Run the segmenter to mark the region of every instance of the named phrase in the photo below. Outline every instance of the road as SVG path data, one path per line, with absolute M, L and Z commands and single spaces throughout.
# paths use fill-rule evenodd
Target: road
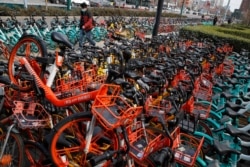
M 46 0 L 27 0 L 27 4 L 28 6 L 31 5 L 46 6 Z M 22 5 L 24 5 L 24 0 L 0 0 L 0 3 L 17 4 Z M 65 6 L 67 5 L 59 4 L 53 4 L 48 1 L 50 0 L 47 0 L 47 5 L 50 6 L 57 6 L 59 7 L 62 6 L 60 7 Z

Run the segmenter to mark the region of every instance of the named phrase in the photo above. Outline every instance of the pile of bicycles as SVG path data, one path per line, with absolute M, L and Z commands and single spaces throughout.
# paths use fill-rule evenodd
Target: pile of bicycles
M 0 62 L 0 105 L 1 109 L 0 120 L 0 166 L 26 167 L 31 166 L 40 166 L 44 167 L 55 166 L 63 167 L 70 166 L 78 167 L 103 166 L 146 167 L 164 167 L 181 166 L 185 167 L 202 166 L 221 166 L 236 167 L 249 160 L 248 151 L 250 135 L 248 123 L 243 124 L 250 106 L 249 83 L 249 52 L 244 50 L 240 53 L 233 52 L 233 47 L 224 41 L 207 39 L 197 40 L 173 35 L 159 36 L 144 41 L 135 39 L 131 40 L 122 39 L 118 41 L 106 40 L 103 48 L 87 46 L 77 51 L 64 33 L 53 32 L 50 37 L 56 44 L 55 51 L 49 52 L 44 41 L 39 37 L 32 35 L 22 36 L 9 54 L 4 45 L 0 45 L 0 52 L 9 60 Z

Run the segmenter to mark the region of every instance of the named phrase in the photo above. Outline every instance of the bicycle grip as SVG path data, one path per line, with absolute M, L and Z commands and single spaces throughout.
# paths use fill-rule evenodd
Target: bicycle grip
M 95 166 L 99 164 L 98 163 L 102 162 L 100 161 L 111 159 L 112 157 L 117 151 L 109 151 L 109 150 L 104 153 L 104 154 L 96 156 L 90 159 L 90 162 L 91 166 Z

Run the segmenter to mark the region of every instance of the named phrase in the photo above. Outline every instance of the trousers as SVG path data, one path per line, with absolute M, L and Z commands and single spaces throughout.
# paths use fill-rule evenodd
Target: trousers
M 80 30 L 79 41 L 79 47 L 82 47 L 83 45 L 86 41 L 87 40 L 91 45 L 95 46 L 96 43 L 95 42 L 92 38 L 92 34 L 91 31 L 86 32 L 86 31 L 82 29 Z

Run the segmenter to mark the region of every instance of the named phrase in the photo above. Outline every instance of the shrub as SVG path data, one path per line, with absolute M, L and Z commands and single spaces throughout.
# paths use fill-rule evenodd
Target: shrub
M 235 25 L 234 25 L 233 29 L 231 26 L 227 27 L 223 26 L 204 26 L 200 25 L 198 26 L 191 26 L 185 27 L 180 30 L 180 34 L 184 37 L 187 33 L 189 35 L 187 36 L 192 36 L 196 38 L 211 38 L 218 41 L 219 40 L 223 41 L 222 40 L 226 41 L 235 47 L 234 48 L 235 51 L 239 51 L 243 48 L 249 50 L 250 46 L 250 29 L 244 28 L 237 29 Z
M 73 9 L 69 10 L 68 11 L 66 7 L 48 7 L 48 10 L 46 10 L 45 6 L 30 6 L 26 9 L 23 8 L 23 5 L 15 5 L 9 4 L 5 5 L 5 4 L 0 6 L 0 12 L 1 10 L 0 16 L 7 16 L 11 15 L 24 16 L 28 16 L 32 14 L 36 15 L 40 15 L 53 16 L 57 15 L 58 16 L 63 16 L 67 15 L 70 16 L 74 16 L 79 15 L 79 8 L 77 7 L 71 8 Z M 94 16 L 125 16 L 146 17 L 155 17 L 156 13 L 146 10 L 125 9 L 121 8 L 112 8 L 92 7 L 94 8 L 90 8 Z M 167 13 L 162 13 L 162 17 L 180 17 L 180 15 L 179 14 Z

